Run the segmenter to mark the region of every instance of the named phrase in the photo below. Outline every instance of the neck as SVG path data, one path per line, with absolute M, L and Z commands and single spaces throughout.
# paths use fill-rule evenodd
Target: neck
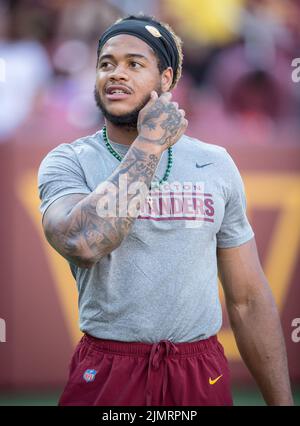
M 107 135 L 110 141 L 126 145 L 131 145 L 133 141 L 137 138 L 138 133 L 136 128 L 134 129 L 127 128 L 125 127 L 117 126 L 106 120 L 105 121 L 105 125 L 107 129 Z

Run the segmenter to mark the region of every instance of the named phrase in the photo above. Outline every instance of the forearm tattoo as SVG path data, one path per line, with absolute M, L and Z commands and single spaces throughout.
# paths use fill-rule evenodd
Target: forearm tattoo
M 147 151 L 133 144 L 120 164 L 114 172 L 106 181 L 101 183 L 93 192 L 76 203 L 76 198 L 79 195 L 69 196 L 66 203 L 69 203 L 70 209 L 67 213 L 67 217 L 62 220 L 60 225 L 51 226 L 51 218 L 47 228 L 46 235 L 51 245 L 61 254 L 69 260 L 82 267 L 90 267 L 104 256 L 108 254 L 117 247 L 128 233 L 136 218 L 135 216 L 120 217 L 117 211 L 115 216 L 111 216 L 101 217 L 97 211 L 97 204 L 101 198 L 106 186 L 108 192 L 113 184 L 115 188 L 116 205 L 118 205 L 119 197 L 119 177 L 126 174 L 127 184 L 128 188 L 133 182 L 140 182 L 149 188 L 159 161 L 160 156 Z M 128 204 L 137 195 L 127 193 Z M 66 211 L 67 204 L 65 204 L 61 207 Z M 98 192 L 101 185 L 101 193 Z

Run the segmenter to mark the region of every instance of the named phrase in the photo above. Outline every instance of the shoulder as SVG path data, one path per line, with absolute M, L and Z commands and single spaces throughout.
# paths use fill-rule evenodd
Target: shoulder
M 190 157 L 191 156 L 196 159 L 200 159 L 221 162 L 223 166 L 226 164 L 231 165 L 233 161 L 228 151 L 224 147 L 217 145 L 205 142 L 191 136 L 183 135 L 178 142 L 174 145 L 174 149 L 181 155 Z
M 63 143 L 57 146 L 47 153 L 47 154 L 43 159 L 39 167 L 42 168 L 48 164 L 55 162 L 56 164 L 60 162 L 78 162 L 78 156 L 93 151 L 99 142 L 97 142 L 98 132 L 94 133 L 96 134 L 86 136 L 79 138 L 72 142 L 68 143 Z
M 96 133 L 82 137 L 76 140 L 69 144 L 70 147 L 76 155 L 80 156 L 90 152 L 93 152 L 100 147 L 100 140 L 101 136 L 99 131 L 96 132 Z
M 232 157 L 224 147 L 204 142 L 198 139 L 185 135 L 174 145 L 174 153 L 179 159 L 183 168 L 190 164 L 199 164 L 200 167 L 206 164 L 212 164 L 208 171 L 211 173 L 211 178 L 219 182 L 220 185 L 230 192 L 236 187 L 243 185 L 241 176 L 238 168 Z
M 202 141 L 196 138 L 190 136 L 184 135 L 183 135 L 175 145 L 178 149 L 183 151 L 190 152 L 199 152 L 203 153 L 203 152 L 217 155 L 218 156 L 226 155 L 227 152 L 225 148 L 221 146 L 208 143 Z

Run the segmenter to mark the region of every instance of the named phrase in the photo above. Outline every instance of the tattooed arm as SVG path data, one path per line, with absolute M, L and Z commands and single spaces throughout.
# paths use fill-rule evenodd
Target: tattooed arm
M 111 215 L 103 216 L 99 213 L 99 203 L 103 203 L 104 199 L 109 201 L 107 194 L 115 197 L 116 206 L 119 206 L 119 176 L 126 175 L 128 188 L 132 182 L 142 182 L 149 187 L 161 154 L 145 150 L 140 147 L 141 142 L 135 141 L 120 164 L 114 172 L 106 181 L 101 183 L 89 196 L 77 194 L 63 197 L 52 204 L 45 213 L 43 224 L 46 236 L 50 244 L 64 257 L 81 267 L 90 267 L 104 256 L 119 246 L 122 240 L 128 233 L 135 218 L 134 216 L 119 217 L 119 210 L 111 211 Z M 127 194 L 128 205 L 136 195 Z
M 139 196 L 146 197 L 158 163 L 163 151 L 176 142 L 183 133 L 187 125 L 183 111 L 178 109 L 178 104 L 169 102 L 171 98 L 170 94 L 164 94 L 159 98 L 154 91 L 149 102 L 140 112 L 138 123 L 138 136 L 131 146 L 123 160 L 110 177 L 87 196 L 82 194 L 68 195 L 60 198 L 49 207 L 44 216 L 43 225 L 46 236 L 49 242 L 62 256 L 83 268 L 89 268 L 120 245 L 124 237 L 128 234 L 133 223 L 138 214 L 138 207 L 132 211 L 127 210 L 136 195 L 126 191 L 127 200 L 125 214 L 119 210 L 119 202 L 123 195 L 122 189 L 119 185 L 120 180 L 125 177 L 127 188 L 134 183 L 139 184 L 142 190 Z M 115 211 L 110 212 L 106 209 L 110 202 L 117 207 Z M 107 211 L 108 215 L 102 213 Z

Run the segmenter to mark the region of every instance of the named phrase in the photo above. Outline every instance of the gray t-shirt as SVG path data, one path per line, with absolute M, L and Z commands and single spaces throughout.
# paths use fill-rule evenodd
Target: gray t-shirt
M 96 337 L 129 342 L 133 341 L 153 343 L 166 339 L 176 342 L 190 342 L 210 337 L 218 332 L 222 323 L 222 312 L 218 294 L 216 249 L 238 246 L 253 238 L 254 234 L 246 216 L 246 206 L 243 182 L 238 170 L 230 156 L 224 148 L 204 143 L 184 135 L 173 147 L 173 167 L 163 191 L 157 191 L 152 194 L 152 202 L 144 205 L 129 234 L 123 240 L 120 246 L 102 259 L 90 269 L 84 269 L 70 263 L 71 270 L 77 283 L 79 299 L 80 330 Z M 88 194 L 109 177 L 120 163 L 107 150 L 100 131 L 93 135 L 81 138 L 70 144 L 61 144 L 50 152 L 41 163 L 38 178 L 42 215 L 55 200 L 65 195 L 77 193 Z M 162 179 L 167 166 L 168 152 L 164 151 L 155 173 L 156 179 Z M 113 147 L 124 156 L 130 147 L 112 142 Z

